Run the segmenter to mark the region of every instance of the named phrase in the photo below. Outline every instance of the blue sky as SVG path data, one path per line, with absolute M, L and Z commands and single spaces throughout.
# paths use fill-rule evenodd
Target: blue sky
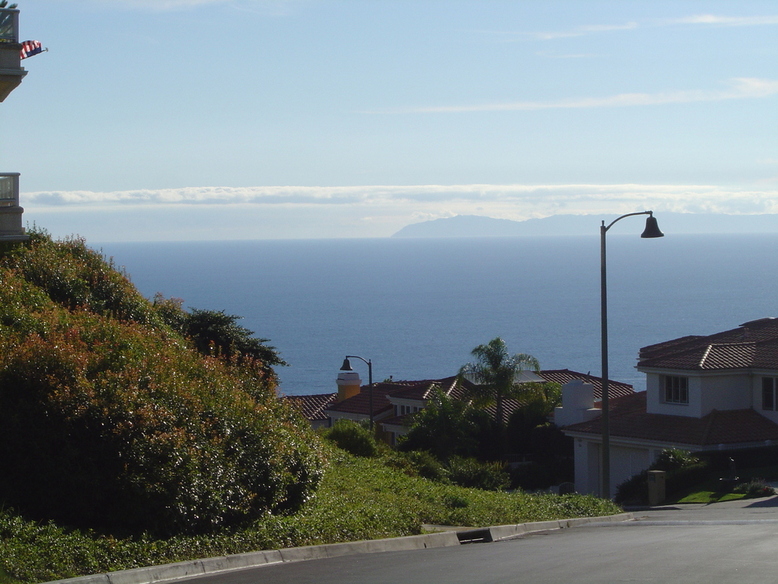
M 0 148 L 4 171 L 20 172 L 24 218 L 60 236 L 77 233 L 95 241 L 366 237 L 385 237 L 410 223 L 465 213 L 519 220 L 562 213 L 592 214 L 595 233 L 600 219 L 638 210 L 736 213 L 777 213 L 778 201 L 778 5 L 774 2 L 411 1 L 217 0 L 19 0 L 22 39 L 39 39 L 50 51 L 22 62 L 29 75 L 0 108 L 5 137 Z

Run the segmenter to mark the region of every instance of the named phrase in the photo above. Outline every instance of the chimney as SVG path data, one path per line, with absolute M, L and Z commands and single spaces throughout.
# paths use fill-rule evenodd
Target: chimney
M 561 427 L 589 420 L 601 414 L 600 408 L 594 408 L 594 397 L 592 384 L 583 382 L 582 380 L 572 380 L 562 387 L 562 406 L 555 408 L 554 417 L 554 421 L 557 426 Z
M 361 380 L 358 373 L 355 371 L 345 371 L 341 370 L 339 373 L 337 378 L 338 394 L 337 403 L 360 393 L 361 385 Z

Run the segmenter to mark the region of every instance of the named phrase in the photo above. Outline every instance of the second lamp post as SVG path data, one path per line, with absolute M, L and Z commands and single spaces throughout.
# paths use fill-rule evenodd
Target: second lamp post
M 371 432 L 373 429 L 374 424 L 373 401 L 373 392 L 372 369 L 372 363 L 370 359 L 366 359 L 362 357 L 353 355 L 347 355 L 340 370 L 343 371 L 351 371 L 353 370 L 350 364 L 349 359 L 355 358 L 360 360 L 367 364 L 369 377 L 369 421 Z
M 602 386 L 601 406 L 602 410 L 602 463 L 601 490 L 603 498 L 610 499 L 610 431 L 609 408 L 608 338 L 607 301 L 606 254 L 606 233 L 615 223 L 624 218 L 639 215 L 649 215 L 646 221 L 646 226 L 640 238 L 658 238 L 664 235 L 660 230 L 651 210 L 626 214 L 619 217 L 606 226 L 604 219 L 600 228 L 601 244 L 601 334 Z

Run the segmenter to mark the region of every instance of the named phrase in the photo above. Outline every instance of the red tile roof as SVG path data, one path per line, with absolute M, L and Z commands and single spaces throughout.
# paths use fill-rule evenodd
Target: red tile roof
M 411 381 L 398 381 L 373 383 L 373 407 L 374 417 L 389 413 L 393 407 L 389 400 L 389 397 L 422 401 L 429 400 L 434 390 L 437 386 L 448 395 L 458 398 L 463 397 L 465 387 L 471 384 L 467 380 L 457 383 L 457 376 L 451 376 L 446 378 Z M 361 389 L 360 393 L 340 402 L 332 404 L 325 409 L 329 411 L 347 413 L 369 417 L 370 412 L 369 399 L 369 385 L 364 385 Z
M 729 445 L 756 443 L 763 443 L 768 440 L 778 440 L 778 425 L 772 422 L 752 409 L 714 411 L 701 418 L 646 413 L 646 392 L 639 392 L 632 395 L 613 399 L 610 403 L 610 436 L 650 441 L 672 445 L 682 445 L 701 450 L 722 444 Z M 564 431 L 600 435 L 602 431 L 601 417 L 592 420 L 564 427 Z
M 591 375 L 577 372 L 565 368 L 560 370 L 543 370 L 538 373 L 542 378 L 549 382 L 554 382 L 563 385 L 574 380 L 581 380 L 592 385 L 595 399 L 597 401 L 601 400 L 602 390 L 602 379 Z M 634 393 L 633 386 L 628 384 L 612 380 L 609 380 L 609 396 L 612 398 L 627 395 Z
M 640 350 L 638 369 L 651 368 L 694 370 L 723 370 L 757 368 L 778 369 L 778 318 L 765 318 L 745 323 L 734 329 L 706 336 L 688 336 L 645 347 Z
M 335 401 L 337 397 L 337 393 L 331 393 L 327 394 L 300 395 L 292 396 L 283 396 L 289 403 L 298 408 L 306 419 L 313 421 L 322 420 L 326 420 L 327 416 L 323 413 L 325 408 Z
M 458 376 L 450 376 L 445 378 L 410 381 L 398 381 L 373 383 L 373 412 L 374 418 L 391 415 L 392 405 L 389 398 L 414 400 L 422 402 L 429 400 L 435 387 L 439 387 L 445 393 L 457 399 L 463 399 L 471 382 L 464 380 L 458 383 Z M 368 417 L 370 413 L 368 385 L 361 387 L 360 393 L 338 403 L 330 402 L 321 413 L 326 416 L 326 411 L 338 412 Z M 595 399 L 600 399 L 602 383 L 600 378 L 566 369 L 544 370 L 537 373 L 546 381 L 564 384 L 572 380 L 582 380 L 594 386 Z M 631 385 L 610 380 L 610 395 L 616 397 L 633 393 L 634 391 Z M 522 404 L 515 400 L 504 400 L 504 422 L 507 423 L 509 416 Z M 406 416 L 395 416 L 390 423 L 402 424 Z M 496 416 L 496 407 L 490 406 L 485 409 L 494 419 Z
M 362 386 L 360 393 L 350 397 L 340 402 L 334 403 L 325 408 L 325 412 L 339 412 L 364 416 L 367 418 L 370 416 L 370 395 L 369 386 Z M 392 406 L 386 396 L 396 388 L 394 383 L 373 383 L 372 395 L 373 405 L 373 417 L 379 417 L 392 411 Z

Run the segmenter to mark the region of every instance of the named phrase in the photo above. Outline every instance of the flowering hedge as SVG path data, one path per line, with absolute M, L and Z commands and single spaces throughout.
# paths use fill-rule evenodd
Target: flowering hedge
M 14 506 L 29 516 L 112 533 L 199 533 L 223 526 L 240 524 L 268 513 L 297 508 L 312 495 L 322 476 L 324 460 L 319 442 L 303 420 L 276 397 L 273 376 L 259 360 L 234 361 L 201 355 L 156 313 L 153 305 L 139 295 L 129 281 L 78 240 L 56 242 L 37 233 L 31 245 L 0 256 L 0 469 L 0 503 Z

